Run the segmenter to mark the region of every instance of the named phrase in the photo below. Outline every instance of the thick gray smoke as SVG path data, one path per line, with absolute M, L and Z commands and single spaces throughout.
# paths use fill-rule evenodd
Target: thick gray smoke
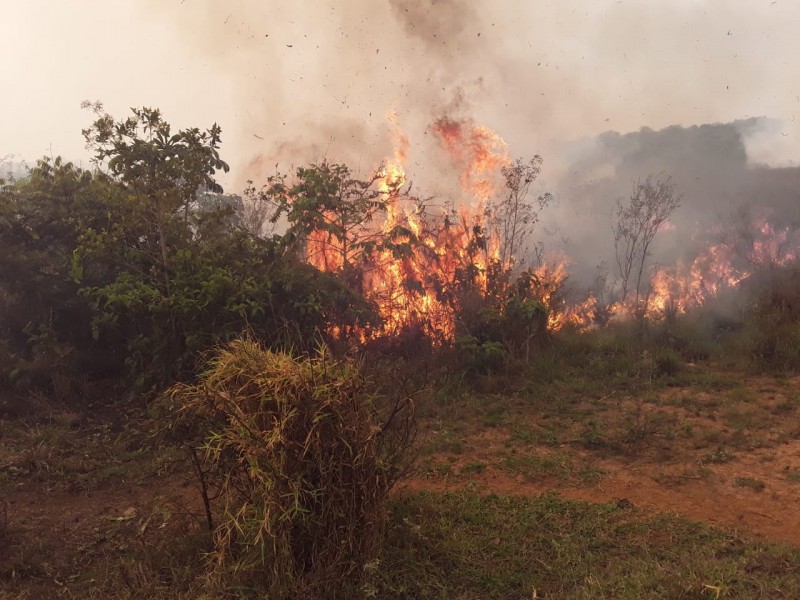
M 604 261 L 614 275 L 614 255 L 612 228 L 617 199 L 628 201 L 634 182 L 652 176 L 671 177 L 684 198 L 682 205 L 670 220 L 669 227 L 658 235 L 653 260 L 668 266 L 678 260 L 688 260 L 735 225 L 745 212 L 752 219 L 765 219 L 777 227 L 797 228 L 800 223 L 800 168 L 792 167 L 775 168 L 753 162 L 748 155 L 748 141 L 776 128 L 777 122 L 762 118 L 753 118 L 730 123 L 686 127 L 674 126 L 658 131 L 646 129 L 626 134 L 611 132 L 561 146 L 562 159 L 569 169 L 557 183 L 556 203 L 546 221 L 541 234 L 547 247 L 560 247 L 573 259 L 573 283 L 587 287 L 598 273 L 597 266 Z

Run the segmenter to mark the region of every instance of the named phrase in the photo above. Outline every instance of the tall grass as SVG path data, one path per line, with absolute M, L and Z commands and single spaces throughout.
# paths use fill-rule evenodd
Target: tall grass
M 368 383 L 356 362 L 332 360 L 324 351 L 308 359 L 263 349 L 257 342 L 242 338 L 217 351 L 197 385 L 176 384 L 169 392 L 187 439 L 200 442 L 191 446 L 215 542 L 209 565 L 211 586 L 248 596 L 248 590 L 266 590 L 269 598 L 351 597 L 367 564 L 377 555 L 382 537 L 386 496 L 402 471 L 407 448 L 411 444 L 412 418 L 410 400 L 399 401 L 381 411 L 380 401 L 368 392 Z

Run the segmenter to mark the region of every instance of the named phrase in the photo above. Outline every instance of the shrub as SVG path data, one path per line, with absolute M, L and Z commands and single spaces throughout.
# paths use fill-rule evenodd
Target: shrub
M 656 375 L 673 376 L 680 372 L 683 366 L 683 361 L 681 355 L 669 348 L 663 348 L 656 351 L 654 355 L 656 370 Z
M 402 472 L 412 436 L 412 408 L 410 397 L 384 406 L 367 392 L 367 383 L 357 363 L 333 360 L 323 351 L 313 358 L 299 358 L 265 349 L 253 340 L 239 339 L 216 352 L 197 385 L 173 385 L 166 397 L 177 412 L 180 435 L 189 440 L 216 544 L 210 561 L 212 583 L 231 589 L 266 591 L 270 598 L 351 597 L 360 580 L 365 565 L 377 555 L 382 535 L 386 494 Z
M 474 374 L 478 373 L 489 374 L 498 371 L 504 364 L 507 354 L 502 343 L 495 341 L 488 341 L 480 342 L 477 338 L 468 335 L 457 338 L 456 343 L 460 366 L 465 372 Z
M 800 267 L 796 265 L 785 268 L 774 270 L 752 282 L 750 287 L 755 298 L 751 305 L 749 317 L 744 333 L 747 347 L 758 366 L 768 369 L 795 371 L 800 370 Z
M 676 353 L 686 361 L 706 360 L 714 353 L 714 334 L 710 331 L 711 327 L 702 322 L 700 314 L 688 314 L 674 317 L 672 321 L 665 321 L 653 327 L 651 342 L 660 348 L 667 349 Z

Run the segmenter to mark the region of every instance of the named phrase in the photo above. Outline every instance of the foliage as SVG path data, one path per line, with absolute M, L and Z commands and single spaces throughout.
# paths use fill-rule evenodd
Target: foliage
M 346 277 L 354 271 L 355 266 L 364 260 L 375 247 L 382 233 L 375 231 L 373 219 L 387 208 L 387 194 L 378 189 L 379 174 L 374 174 L 368 179 L 355 178 L 347 165 L 323 162 L 297 169 L 295 182 L 288 184 L 286 175 L 278 174 L 269 178 L 266 186 L 259 193 L 251 188 L 250 192 L 275 209 L 270 220 L 275 223 L 284 215 L 289 225 L 282 239 L 286 244 L 297 249 L 301 256 L 329 271 L 344 271 Z
M 751 295 L 751 302 L 745 318 L 745 326 L 740 333 L 745 343 L 744 349 L 749 352 L 757 366 L 771 370 L 800 372 L 800 267 L 793 265 L 782 268 L 774 268 L 768 272 L 759 273 L 745 286 Z
M 279 173 L 269 178 L 266 185 L 259 191 L 252 186 L 246 192 L 252 203 L 272 208 L 270 220 L 273 224 L 285 218 L 287 226 L 285 232 L 276 238 L 291 255 L 333 275 L 351 290 L 353 294 L 362 298 L 365 294 L 363 281 L 370 262 L 380 249 L 389 248 L 395 253 L 407 253 L 411 232 L 399 226 L 385 233 L 376 222 L 377 216 L 386 212 L 390 196 L 399 193 L 397 187 L 389 188 L 379 186 L 382 177 L 378 171 L 366 179 L 356 178 L 347 165 L 325 162 L 297 169 L 294 181 L 289 183 L 287 175 Z M 359 309 L 337 318 L 331 313 L 328 329 L 345 345 L 353 338 L 356 330 L 362 331 L 378 325 L 377 313 Z
M 189 440 L 201 481 L 210 524 L 214 524 L 215 551 L 212 557 L 212 577 L 228 590 L 261 587 L 273 598 L 352 597 L 367 563 L 377 555 L 383 527 L 385 496 L 402 471 L 411 437 L 411 405 L 408 397 L 381 412 L 378 400 L 371 396 L 357 364 L 333 361 L 324 351 L 312 358 L 301 359 L 264 349 L 254 341 L 242 338 L 217 351 L 197 385 L 177 384 L 167 393 L 178 415 L 182 438 Z
M 244 205 L 238 197 L 220 195 L 221 189 L 212 177 L 217 169 L 228 170 L 219 157 L 220 130 L 216 125 L 204 133 L 190 128 L 174 133 L 156 109 L 133 109 L 133 116 L 119 122 L 103 113 L 84 135 L 116 185 L 117 199 L 108 207 L 114 217 L 110 222 L 83 228 L 73 263 L 73 274 L 92 310 L 92 333 L 97 341 L 125 346 L 125 364 L 138 389 L 158 387 L 195 370 L 198 354 L 221 341 L 231 340 L 247 328 L 275 347 L 290 344 L 309 349 L 332 324 L 369 323 L 375 319 L 374 309 L 344 284 L 286 253 L 280 240 L 255 237 L 243 227 L 240 216 Z
M 551 200 L 549 193 L 530 201 L 529 192 L 540 171 L 542 159 L 537 155 L 527 163 L 519 159 L 502 169 L 506 195 L 490 202 L 483 215 L 470 226 L 462 215 L 461 226 L 466 238 L 465 251 L 458 253 L 460 261 L 450 280 L 442 278 L 434 283 L 441 299 L 448 303 L 454 314 L 458 347 L 468 370 L 494 371 L 505 356 L 514 356 L 529 359 L 533 342 L 547 333 L 547 316 L 552 305 L 548 302 L 557 294 L 548 288 L 552 282 L 541 278 L 532 267 L 519 271 L 525 251 L 529 250 L 530 238 L 540 213 Z M 446 228 L 455 221 L 454 214 L 442 224 Z M 495 251 L 490 246 L 499 244 Z
M 496 341 L 481 341 L 472 335 L 465 335 L 456 339 L 456 347 L 459 355 L 461 368 L 468 372 L 483 374 L 495 372 L 502 367 L 507 358 L 507 353 L 501 343 Z
M 80 237 L 82 223 L 97 223 L 106 219 L 105 198 L 109 191 L 107 180 L 57 158 L 40 160 L 27 176 L 0 188 L 0 339 L 5 340 L 9 354 L 0 372 L 4 380 L 18 387 L 38 386 L 53 387 L 58 379 L 73 372 L 93 372 L 99 362 L 94 354 L 85 352 L 89 336 L 89 307 L 78 294 L 78 286 L 72 277 L 73 252 Z
M 627 205 L 618 200 L 616 214 L 617 220 L 613 227 L 615 253 L 622 287 L 622 301 L 627 303 L 629 293 L 634 292 L 634 308 L 637 314 L 641 314 L 640 297 L 642 290 L 642 278 L 655 236 L 682 202 L 682 195 L 676 192 L 676 186 L 669 177 L 654 179 L 649 175 L 645 180 L 635 182 L 631 196 Z
M 369 327 L 378 322 L 375 307 L 335 274 L 323 273 L 287 252 L 283 239 L 254 236 L 248 231 L 241 197 L 222 194 L 213 174 L 228 167 L 219 157 L 220 131 L 216 124 L 206 131 L 191 128 L 175 132 L 156 109 L 133 109 L 131 117 L 116 121 L 97 104 L 91 106 L 98 118 L 83 133 L 99 167 L 92 173 L 58 159 L 40 161 L 27 177 L 0 186 L 0 347 L 4 348 L 0 369 L 1 382 L 22 388 L 45 387 L 63 396 L 76 394 L 76 387 L 95 377 L 120 377 L 126 370 L 137 390 L 159 387 L 194 371 L 199 353 L 219 342 L 230 340 L 247 328 L 274 347 L 286 345 L 309 349 L 336 327 Z
M 539 196 L 532 201 L 528 199 L 531 187 L 541 172 L 542 158 L 537 155 L 525 163 L 520 157 L 512 163 L 501 168 L 501 173 L 504 179 L 506 195 L 501 199 L 493 202 L 487 207 L 487 220 L 499 241 L 499 260 L 502 264 L 511 266 L 522 263 L 522 259 L 532 249 L 528 247 L 533 229 L 539 219 L 540 212 L 553 200 L 549 192 Z

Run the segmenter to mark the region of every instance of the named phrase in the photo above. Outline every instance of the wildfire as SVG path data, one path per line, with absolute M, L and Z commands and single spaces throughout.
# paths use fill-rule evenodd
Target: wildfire
M 374 184 L 385 210 L 371 227 L 385 243 L 379 245 L 377 250 L 363 256 L 359 264 L 360 284 L 366 297 L 377 305 L 384 324 L 379 334 L 395 335 L 410 328 L 421 331 L 435 341 L 452 340 L 456 334 L 455 312 L 459 301 L 459 291 L 464 285 L 481 294 L 487 293 L 490 269 L 510 269 L 510 265 L 499 265 L 499 242 L 484 222 L 486 204 L 496 195 L 501 168 L 510 163 L 506 144 L 502 138 L 486 127 L 444 117 L 434 123 L 432 130 L 458 171 L 464 200 L 457 206 L 445 207 L 439 214 L 431 214 L 419 201 L 402 192 L 406 182 L 405 166 L 409 142 L 396 113 L 390 112 L 388 118 L 394 151 L 381 165 Z M 306 255 L 309 262 L 323 271 L 342 271 L 349 262 L 344 241 L 325 231 L 314 231 L 306 242 Z M 548 303 L 566 275 L 562 267 L 552 272 L 546 269 L 536 275 L 538 283 L 561 277 L 553 291 L 541 284 L 542 301 Z M 561 317 L 552 317 L 551 327 L 560 327 L 565 320 Z
M 492 130 L 486 127 L 462 120 L 457 120 L 447 117 L 441 117 L 434 122 L 432 130 L 448 153 L 454 165 L 461 170 L 460 179 L 462 190 L 470 193 L 482 203 L 488 202 L 496 191 L 497 178 L 502 167 L 509 165 L 511 161 L 508 152 L 506 142 Z
M 651 281 L 649 297 L 647 301 L 646 314 L 651 318 L 657 319 L 670 312 L 680 314 L 704 304 L 724 290 L 736 287 L 758 270 L 772 266 L 783 266 L 797 260 L 800 253 L 800 240 L 793 239 L 788 228 L 778 229 L 765 220 L 758 220 L 750 227 L 750 231 L 736 233 L 736 238 L 724 242 L 711 244 L 695 258 L 688 267 L 683 264 L 659 269 Z
M 394 151 L 384 161 L 373 182 L 374 198 L 380 199 L 383 208 L 368 225 L 380 243 L 371 251 L 354 258 L 355 251 L 323 228 L 312 232 L 306 242 L 307 260 L 321 270 L 341 272 L 358 265 L 355 279 L 366 297 L 376 305 L 384 323 L 379 332 L 359 332 L 363 340 L 372 335 L 396 335 L 412 329 L 438 342 L 452 341 L 459 333 L 456 315 L 468 299 L 463 290 L 487 298 L 496 293 L 498 284 L 513 295 L 511 276 L 515 257 L 506 257 L 507 265 L 500 260 L 498 232 L 488 222 L 488 205 L 498 197 L 503 169 L 511 164 L 505 140 L 489 129 L 469 121 L 443 117 L 436 120 L 430 129 L 459 173 L 462 202 L 433 215 L 424 204 L 403 191 L 407 181 L 406 164 L 410 144 L 395 112 L 387 114 Z M 547 256 L 538 266 L 525 272 L 530 285 L 526 292 L 547 309 L 547 328 L 554 332 L 566 327 L 585 331 L 610 317 L 619 319 L 643 314 L 652 319 L 682 313 L 702 305 L 725 289 L 737 286 L 760 267 L 785 264 L 800 258 L 800 238 L 763 220 L 749 227 L 749 231 L 735 240 L 716 241 L 689 261 L 657 269 L 647 289 L 641 292 L 638 307 L 630 297 L 602 309 L 594 295 L 577 304 L 569 304 L 563 297 L 569 262 L 567 256 Z

